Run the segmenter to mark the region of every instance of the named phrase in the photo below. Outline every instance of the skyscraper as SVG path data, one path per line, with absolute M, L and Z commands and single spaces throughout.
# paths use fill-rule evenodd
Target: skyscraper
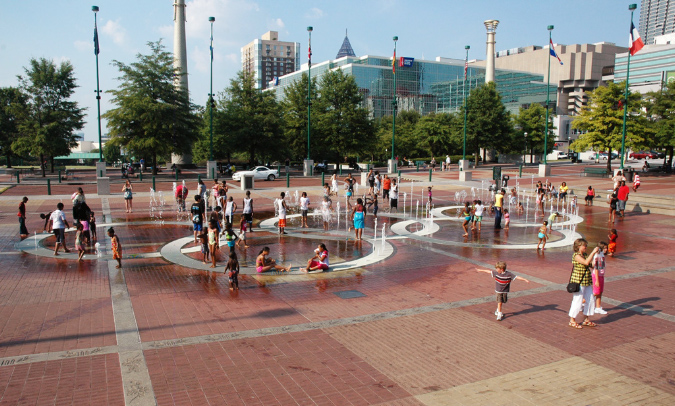
M 345 37 L 341 46 L 341 47 L 338 52 L 335 59 L 338 59 L 342 57 L 349 56 L 354 57 L 356 56 L 348 38 L 347 34 L 347 30 L 345 33 Z
M 299 52 L 300 44 L 296 42 L 287 42 L 279 41 L 277 31 L 269 31 L 262 36 L 262 39 L 255 39 L 252 42 L 241 48 L 242 68 L 244 72 L 252 73 L 254 76 L 255 85 L 257 89 L 264 89 L 268 87 L 270 82 L 279 77 L 298 70 L 300 66 L 300 56 Z
M 675 32 L 675 1 L 667 0 L 642 0 L 640 8 L 640 17 L 638 30 L 643 38 L 645 44 L 653 44 L 656 36 L 667 34 Z

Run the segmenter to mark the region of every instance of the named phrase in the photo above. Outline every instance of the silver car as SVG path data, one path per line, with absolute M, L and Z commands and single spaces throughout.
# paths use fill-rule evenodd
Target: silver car
M 240 181 L 243 175 L 253 175 L 255 179 L 260 179 L 272 181 L 279 177 L 279 174 L 277 170 L 270 169 L 264 166 L 257 166 L 251 170 L 243 171 L 236 171 L 232 176 L 233 181 Z

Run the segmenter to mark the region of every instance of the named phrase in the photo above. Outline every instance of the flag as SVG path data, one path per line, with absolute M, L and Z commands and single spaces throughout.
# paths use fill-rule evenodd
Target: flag
M 392 62 L 392 66 L 393 74 L 395 74 L 396 68 L 395 70 L 396 64 L 396 49 L 395 47 Z
M 629 39 L 629 43 L 630 55 L 633 56 L 643 48 L 644 44 L 640 36 L 638 31 L 635 27 L 631 21 L 631 29 Z
M 308 66 L 312 67 L 311 66 L 311 59 L 312 55 L 311 46 L 311 36 L 308 43 Z
M 94 47 L 95 55 L 98 55 L 100 52 L 98 36 L 96 24 L 95 26 L 93 42 L 94 40 Z
M 465 60 L 464 73 L 464 80 L 466 80 L 468 68 L 468 59 Z
M 211 33 L 210 44 L 210 53 L 211 61 L 213 61 L 214 54 L 213 43 L 213 37 Z
M 554 46 L 552 42 L 552 40 L 550 40 L 550 56 L 556 57 L 561 65 L 563 65 L 563 63 L 555 51 Z

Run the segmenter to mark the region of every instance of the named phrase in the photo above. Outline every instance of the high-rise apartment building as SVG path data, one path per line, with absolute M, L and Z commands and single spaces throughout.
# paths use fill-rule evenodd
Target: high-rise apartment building
M 281 76 L 291 73 L 299 69 L 300 65 L 300 57 L 299 52 L 300 44 L 296 42 L 291 42 L 279 41 L 278 31 L 269 31 L 263 35 L 261 39 L 255 39 L 252 42 L 241 48 L 242 66 L 242 70 L 253 74 L 255 82 L 256 88 L 260 89 L 264 89 L 268 87 L 270 82 Z
M 675 32 L 675 1 L 667 0 L 641 0 L 640 17 L 638 29 L 645 44 L 653 44 L 656 36 L 667 34 Z

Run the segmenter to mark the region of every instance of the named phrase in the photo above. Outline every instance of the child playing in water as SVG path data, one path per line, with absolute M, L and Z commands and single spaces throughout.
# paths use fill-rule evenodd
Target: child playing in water
M 92 210 L 90 213 L 89 226 L 91 237 L 92 240 L 97 240 L 96 227 L 96 221 L 95 214 Z
M 539 246 L 543 243 L 542 248 L 540 249 L 544 250 L 547 239 L 548 225 L 548 221 L 544 221 L 542 226 L 539 228 L 538 233 L 539 242 L 537 246 L 537 250 L 539 250 Z
M 238 284 L 239 264 L 237 258 L 236 252 L 232 251 L 229 254 L 229 259 L 227 263 L 225 268 L 225 272 L 228 276 L 229 290 L 239 290 Z
M 200 234 L 199 233 L 198 237 L 200 241 L 201 249 L 202 255 L 203 253 L 203 261 L 202 261 L 205 265 L 209 260 L 209 251 L 208 240 L 208 236 L 206 232 L 204 232 Z
M 366 205 L 367 203 L 369 210 L 372 206 L 372 211 L 374 218 L 377 218 L 378 208 L 378 196 L 379 195 L 375 194 L 370 198 L 366 197 Z
M 465 202 L 465 205 L 463 211 L 461 215 L 462 217 L 463 215 L 464 219 L 462 226 L 464 230 L 464 232 L 463 236 L 468 236 L 468 231 L 467 226 L 469 223 L 471 219 L 471 210 L 469 204 L 469 202 Z
M 428 189 L 428 203 L 431 208 L 432 200 L 432 186 L 429 186 Z
M 242 217 L 240 225 L 240 237 L 238 242 L 237 240 L 237 247 L 242 240 L 244 244 L 244 248 L 250 248 L 247 244 L 246 237 L 248 229 L 248 224 L 245 218 L 246 217 Z
M 308 208 L 309 204 L 310 206 L 310 200 L 307 196 L 307 192 L 302 192 L 302 195 L 300 199 L 301 219 L 301 228 L 308 228 L 307 222 Z
M 81 222 L 77 224 L 77 230 L 75 240 L 75 247 L 77 250 L 79 255 L 78 256 L 78 261 L 81 261 L 85 253 L 84 235 L 83 228 L 83 222 Z
M 609 243 L 607 247 L 608 256 L 612 256 L 613 258 L 615 251 L 616 253 L 616 247 L 617 243 L 616 242 L 618 238 L 618 234 L 616 229 L 611 229 L 611 231 L 608 237 L 609 239 Z
M 507 297 L 510 290 L 510 285 L 513 280 L 519 279 L 529 283 L 529 280 L 506 271 L 506 262 L 500 261 L 495 264 L 495 270 L 491 271 L 486 269 L 480 269 L 476 268 L 476 271 L 491 274 L 495 281 L 495 289 L 497 301 L 497 309 L 495 313 L 497 320 L 502 320 L 503 316 L 503 304 L 507 302 Z
M 552 214 L 548 217 L 549 231 L 550 232 L 552 232 L 552 228 L 553 224 L 554 223 L 556 218 L 559 217 L 559 213 L 557 212 L 553 212 L 555 213 L 550 213 Z
M 509 229 L 510 219 L 510 215 L 508 209 L 504 209 L 505 228 L 505 230 L 507 230 Z
M 219 243 L 219 236 L 217 227 L 217 223 L 213 220 L 209 220 L 209 227 L 207 231 L 208 235 L 209 252 L 210 254 L 212 263 L 211 268 L 215 268 L 217 260 L 217 251 Z
M 524 208 L 522 202 L 518 202 L 518 207 L 517 205 L 518 213 L 519 214 L 523 214 L 524 212 Z
M 238 241 L 238 237 L 233 231 L 230 223 L 228 223 L 226 227 L 225 235 L 225 239 L 230 251 L 230 252 L 234 252 L 235 248 L 235 244 L 236 245 Z
M 107 232 L 108 235 L 111 239 L 111 246 L 114 260 L 117 260 L 118 264 L 115 268 L 121 268 L 121 261 L 122 249 L 121 244 L 119 238 L 115 233 L 114 228 L 110 227 Z
M 592 279 L 593 293 L 595 297 L 595 314 L 607 314 L 607 312 L 602 308 L 601 303 L 602 294 L 604 290 L 605 260 L 604 252 L 607 250 L 607 243 L 603 241 L 598 243 L 598 251 L 594 256 L 591 263 L 592 271 L 591 275 Z

